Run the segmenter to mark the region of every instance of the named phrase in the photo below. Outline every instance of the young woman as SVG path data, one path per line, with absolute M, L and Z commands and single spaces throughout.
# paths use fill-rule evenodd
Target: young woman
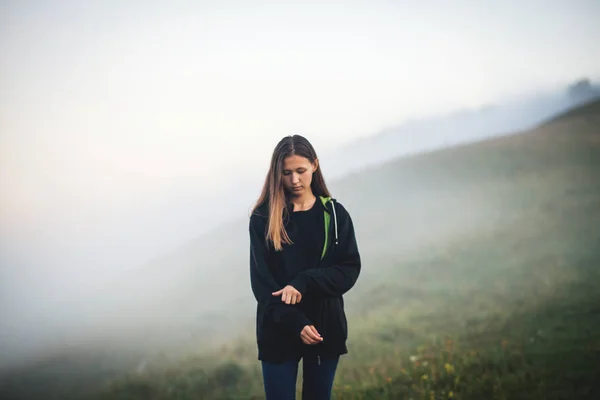
M 314 148 L 303 136 L 295 135 L 283 138 L 274 149 L 269 170 L 259 199 L 252 212 L 249 225 L 250 241 L 250 273 L 252 290 L 257 301 L 256 330 L 259 360 L 262 364 L 263 381 L 267 399 L 286 400 L 295 398 L 296 385 L 299 360 L 303 359 L 303 399 L 329 399 L 340 354 L 347 354 L 346 342 L 348 331 L 342 295 L 352 288 L 357 280 L 361 269 L 361 262 L 352 221 L 348 211 L 330 195 L 325 183 Z

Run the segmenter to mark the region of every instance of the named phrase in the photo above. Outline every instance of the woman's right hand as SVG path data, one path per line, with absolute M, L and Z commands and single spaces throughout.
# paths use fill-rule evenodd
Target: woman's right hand
M 322 342 L 323 339 L 316 329 L 313 325 L 306 325 L 301 332 L 300 337 L 301 335 L 301 339 L 305 344 L 310 345 L 316 344 L 320 342 Z

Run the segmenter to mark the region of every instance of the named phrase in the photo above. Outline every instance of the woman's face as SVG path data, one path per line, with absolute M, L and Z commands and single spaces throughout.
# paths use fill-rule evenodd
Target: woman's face
M 288 193 L 294 196 L 301 196 L 307 192 L 307 190 L 310 191 L 313 173 L 317 170 L 317 162 L 311 163 L 307 158 L 293 154 L 285 159 L 283 165 L 283 174 L 282 178 L 284 187 Z

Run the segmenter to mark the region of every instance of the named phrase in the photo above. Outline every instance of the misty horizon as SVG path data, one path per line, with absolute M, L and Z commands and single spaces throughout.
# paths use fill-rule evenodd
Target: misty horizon
M 34 329 L 38 323 L 54 335 L 70 327 L 69 307 L 110 283 L 187 244 L 225 223 L 245 216 L 260 191 L 273 147 L 281 137 L 296 133 L 308 137 L 319 153 L 327 182 L 337 182 L 350 173 L 406 155 L 524 129 L 569 105 L 567 100 L 556 101 L 572 83 L 588 77 L 595 86 L 600 79 L 600 56 L 595 50 L 600 6 L 586 2 L 518 7 L 512 2 L 489 4 L 410 2 L 346 4 L 343 14 L 332 4 L 315 6 L 308 3 L 291 7 L 271 2 L 262 12 L 241 2 L 211 3 L 152 5 L 133 0 L 116 5 L 84 4 L 71 0 L 60 4 L 3 3 L 0 30 L 1 64 L 0 169 L 3 192 L 0 201 L 0 307 L 5 323 L 0 332 L 0 348 L 18 336 L 36 338 L 45 334 Z M 507 112 L 505 132 L 485 131 L 440 134 L 440 127 L 425 127 L 418 137 L 410 134 L 412 127 L 466 118 L 491 108 L 534 103 L 549 98 L 528 121 Z M 371 156 L 356 160 L 359 151 L 372 152 Z

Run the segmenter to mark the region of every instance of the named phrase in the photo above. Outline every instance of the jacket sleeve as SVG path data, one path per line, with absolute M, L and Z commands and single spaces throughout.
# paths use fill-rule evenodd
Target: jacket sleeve
M 282 302 L 280 296 L 273 296 L 272 293 L 281 289 L 280 285 L 278 285 L 269 270 L 265 256 L 267 250 L 264 237 L 265 227 L 259 216 L 253 214 L 250 219 L 249 229 L 250 239 L 250 274 L 252 291 L 257 302 L 265 307 L 265 316 L 270 316 L 275 323 L 281 324 L 290 331 L 298 335 L 306 325 L 312 325 L 312 323 L 296 305 L 286 304 Z
M 352 288 L 358 279 L 361 269 L 361 260 L 355 235 L 353 223 L 351 217 L 345 208 L 339 202 L 336 209 L 338 214 L 339 228 L 339 242 L 337 246 L 332 265 L 325 267 L 307 269 L 303 271 L 294 278 L 290 284 L 303 294 L 308 293 L 313 293 L 318 296 L 327 297 L 338 297 L 344 294 Z

